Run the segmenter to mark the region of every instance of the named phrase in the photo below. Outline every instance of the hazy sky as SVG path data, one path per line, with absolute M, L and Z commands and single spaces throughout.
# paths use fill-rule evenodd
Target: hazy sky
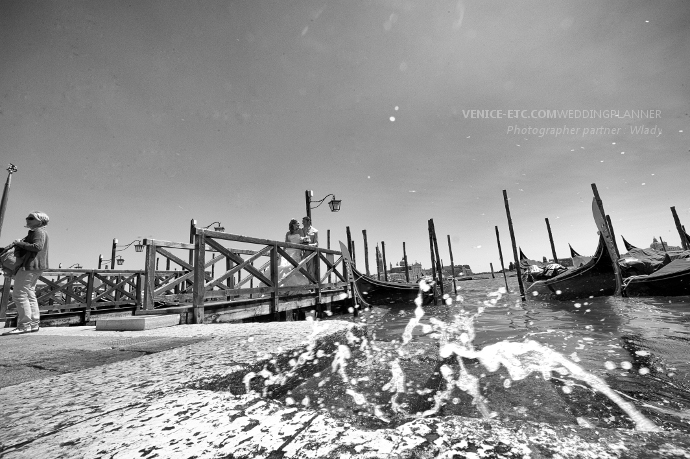
M 568 242 L 582 254 L 592 254 L 598 240 L 591 212 L 591 183 L 596 183 L 616 231 L 635 245 L 648 246 L 654 236 L 679 245 L 669 206 L 675 206 L 683 223 L 690 226 L 690 199 L 685 191 L 690 170 L 689 105 L 690 8 L 686 1 L 305 1 L 301 0 L 189 1 L 0 1 L 0 165 L 17 164 L 0 244 L 25 235 L 24 216 L 33 209 L 50 214 L 51 265 L 96 267 L 99 252 L 109 259 L 112 238 L 124 244 L 142 236 L 185 242 L 192 217 L 204 226 L 219 220 L 228 232 L 282 241 L 290 218 L 304 216 L 304 191 L 313 188 L 316 200 L 333 192 L 342 202 L 342 211 L 331 214 L 325 204 L 312 212 L 324 245 L 327 228 L 335 245 L 350 226 L 361 264 L 363 259 L 362 229 L 367 229 L 372 263 L 375 242 L 385 241 L 388 261 L 399 261 L 405 240 L 409 259 L 429 265 L 427 219 L 434 218 L 443 261 L 449 263 L 446 235 L 452 236 L 454 260 L 478 271 L 499 266 L 494 227 L 499 226 L 505 258 L 512 258 L 502 191 L 508 191 L 517 241 L 532 259 L 551 254 L 544 219 L 549 217 L 559 257 L 568 255 Z M 123 269 L 143 269 L 143 256 L 128 249 Z M 468 110 L 502 110 L 501 118 L 477 119 Z M 541 118 L 539 110 L 573 110 L 562 119 Z M 624 117 L 626 110 L 643 111 L 647 116 Z M 543 131 L 567 127 L 567 134 Z M 583 118 L 594 109 L 601 118 Z M 641 126 L 651 133 L 632 132 Z

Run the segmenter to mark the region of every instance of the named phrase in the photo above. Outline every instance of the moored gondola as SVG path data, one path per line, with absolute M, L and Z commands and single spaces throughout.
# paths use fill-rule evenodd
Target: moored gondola
M 623 291 L 623 295 L 628 296 L 677 296 L 690 295 L 690 258 L 681 258 L 673 260 L 657 271 L 648 275 L 632 276 L 624 280 Z
M 361 302 L 367 305 L 374 305 L 391 306 L 393 305 L 415 307 L 414 302 L 420 292 L 420 288 L 418 284 L 414 283 L 405 283 L 381 281 L 365 275 L 359 272 L 353 266 L 352 271 L 357 295 Z M 433 302 L 433 292 L 430 290 L 426 292 L 422 292 L 422 298 L 423 304 L 429 304 Z
M 615 276 L 610 256 L 603 237 L 600 236 L 598 246 L 594 255 L 591 260 L 580 266 L 569 270 L 551 279 L 535 282 L 527 288 L 526 293 L 537 297 L 545 297 L 566 300 L 599 296 L 611 295 L 615 292 L 616 286 Z

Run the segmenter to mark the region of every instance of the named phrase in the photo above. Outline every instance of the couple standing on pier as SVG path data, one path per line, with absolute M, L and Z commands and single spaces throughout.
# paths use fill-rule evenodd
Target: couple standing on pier
M 292 219 L 289 223 L 289 230 L 286 234 L 285 239 L 286 243 L 300 244 L 318 247 L 318 230 L 311 225 L 311 217 L 305 216 L 302 220 L 302 226 L 297 219 Z M 293 264 L 281 257 L 278 270 L 279 276 L 279 281 L 281 286 L 291 286 L 306 285 L 310 283 L 306 277 L 300 272 L 296 272 L 287 277 L 294 268 Z M 308 256 L 311 252 L 295 248 L 286 248 L 286 253 L 297 262 L 300 262 L 304 256 Z M 315 277 L 317 260 L 311 259 L 305 266 L 306 270 Z

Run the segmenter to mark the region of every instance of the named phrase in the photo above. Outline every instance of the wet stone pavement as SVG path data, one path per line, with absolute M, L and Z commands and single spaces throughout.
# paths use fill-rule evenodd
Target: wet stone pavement
M 439 416 L 374 426 L 309 405 L 282 403 L 289 395 L 301 401 L 306 393 L 316 397 L 319 390 L 329 386 L 298 378 L 286 383 L 291 392 L 277 390 L 274 398 L 265 398 L 256 392 L 246 393 L 246 386 L 261 392 L 261 378 L 247 378 L 247 373 L 258 374 L 271 365 L 290 368 L 306 350 L 322 351 L 318 367 L 309 368 L 305 373 L 321 372 L 335 383 L 337 379 L 331 371 L 334 348 L 355 336 L 366 336 L 365 328 L 345 321 L 318 322 L 319 330 L 310 322 L 281 322 L 248 324 L 188 325 L 136 332 L 102 334 L 85 326 L 83 332 L 53 330 L 31 335 L 3 337 L 3 364 L 16 368 L 43 365 L 38 376 L 52 375 L 35 380 L 17 372 L 0 390 L 0 458 L 190 458 L 480 458 L 560 457 L 565 458 L 667 457 L 690 458 L 690 441 L 687 436 L 670 432 L 648 433 L 625 429 L 586 428 L 561 420 L 563 407 L 554 407 L 553 422 L 539 422 L 508 415 L 492 421 L 460 415 L 472 407 L 450 408 Z M 18 351 L 28 346 L 49 355 L 44 361 L 29 353 L 4 362 L 10 346 Z M 421 358 L 405 365 L 407 369 L 433 374 L 433 361 Z M 542 391 L 533 384 L 524 386 L 523 398 L 535 399 Z M 353 410 L 353 401 L 341 398 L 343 410 Z M 68 371 L 68 356 L 77 370 Z M 547 393 L 542 398 L 545 405 L 552 402 Z M 118 354 L 129 358 L 112 361 Z M 101 358 L 101 364 L 87 368 Z M 83 364 L 85 355 L 92 359 Z

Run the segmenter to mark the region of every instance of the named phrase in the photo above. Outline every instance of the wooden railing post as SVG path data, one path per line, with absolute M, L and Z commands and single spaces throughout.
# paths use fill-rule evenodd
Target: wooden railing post
M 321 295 L 322 286 L 321 279 L 321 253 L 319 248 L 317 246 L 316 251 L 317 257 L 315 261 L 315 272 L 316 276 L 317 284 L 315 291 L 316 295 L 316 309 L 317 317 L 321 317 L 322 310 L 321 305 L 322 298 Z
M 144 289 L 143 310 L 155 309 L 154 308 L 155 274 L 155 266 L 156 250 L 155 241 L 150 241 L 145 238 L 143 242 L 146 246 L 145 271 L 145 282 Z
M 88 273 L 86 294 L 86 298 L 85 313 L 84 322 L 86 323 L 90 322 L 90 316 L 93 303 L 94 276 L 94 272 L 93 270 Z
M 205 284 L 205 229 L 197 229 L 195 237 L 194 259 L 193 294 L 194 319 L 196 324 L 204 324 L 204 318 Z
M 279 299 L 278 288 L 279 284 L 278 279 L 278 247 L 277 242 L 273 242 L 273 247 L 270 254 L 270 276 L 273 287 L 271 294 L 271 304 L 270 308 L 275 320 L 279 320 Z
M 4 323 L 6 318 L 8 305 L 10 297 L 10 289 L 12 278 L 8 276 L 3 276 L 4 281 L 3 284 L 2 295 L 0 299 L 0 323 L 4 328 Z
M 143 303 L 142 286 L 143 288 L 142 281 L 142 273 L 137 273 L 136 276 L 136 309 L 143 309 Z

